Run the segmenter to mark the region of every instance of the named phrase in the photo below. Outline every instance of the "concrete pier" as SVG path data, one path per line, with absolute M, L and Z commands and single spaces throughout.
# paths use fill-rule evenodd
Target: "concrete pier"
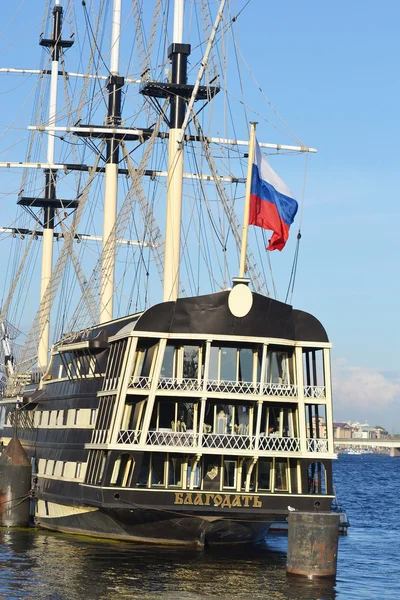
M 337 566 L 339 519 L 339 513 L 300 512 L 296 511 L 289 514 L 288 521 L 289 525 L 288 536 L 287 573 L 295 575 L 305 576 L 309 578 L 322 577 L 332 577 L 336 575 Z
M 14 437 L 3 451 L 0 457 L 0 526 L 12 527 L 25 526 L 29 526 L 30 516 L 30 500 L 29 493 L 31 489 L 31 464 L 18 438 Z

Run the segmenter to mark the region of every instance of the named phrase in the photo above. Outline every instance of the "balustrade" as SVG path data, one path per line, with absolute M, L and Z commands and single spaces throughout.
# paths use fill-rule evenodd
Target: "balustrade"
M 304 386 L 304 397 L 307 398 L 325 398 L 326 395 L 325 386 Z
M 117 443 L 128 444 L 138 444 L 140 439 L 141 431 L 131 430 L 121 430 L 119 433 L 117 440 Z
M 300 442 L 298 438 L 284 437 L 264 436 L 259 437 L 259 450 L 269 451 L 298 452 L 300 449 Z
M 203 383 L 202 380 L 197 379 L 181 378 L 174 378 L 160 377 L 159 381 L 158 388 L 164 390 L 189 391 L 193 391 L 198 392 L 202 390 Z
M 150 389 L 151 383 L 151 379 L 150 377 L 138 376 L 132 376 L 129 383 L 129 387 L 139 389 Z
M 207 383 L 207 391 L 211 392 L 226 393 L 260 394 L 260 384 L 256 383 L 241 381 L 213 380 L 209 380 Z
M 277 397 L 293 397 L 297 396 L 297 385 L 293 384 L 277 383 L 265 383 L 263 384 L 243 381 L 209 380 L 206 385 L 207 392 L 226 393 L 235 393 L 257 395 L 261 394 L 263 395 Z M 204 381 L 200 379 L 159 377 L 158 389 L 163 390 L 187 391 L 202 392 L 204 385 Z M 326 398 L 326 390 L 325 386 L 312 386 L 308 385 L 303 388 L 305 398 L 322 399 Z M 136 376 L 132 376 L 130 380 L 129 387 L 139 389 L 150 389 L 151 383 L 151 377 Z
M 213 433 L 203 433 L 202 440 L 202 447 L 211 449 L 213 448 L 221 450 L 225 449 L 242 451 L 243 450 L 255 450 L 269 452 L 300 452 L 300 438 L 268 436 L 260 435 L 257 446 L 255 435 L 242 434 Z M 146 443 L 153 446 L 197 447 L 199 439 L 199 434 L 191 431 L 181 431 L 183 432 L 168 430 L 162 431 L 148 431 Z M 141 431 L 129 430 L 120 430 L 117 441 L 118 444 L 138 444 L 140 440 Z M 328 452 L 328 439 L 307 439 L 307 445 L 306 447 L 308 452 Z
M 262 393 L 263 395 L 285 397 L 292 397 L 297 395 L 297 387 L 295 384 L 273 383 L 265 383 L 263 386 Z
M 312 439 L 307 439 L 307 451 L 310 452 L 327 452 L 328 450 L 328 439 L 314 438 Z
M 226 393 L 235 393 L 257 395 L 261 394 L 263 395 L 277 397 L 293 397 L 297 396 L 297 385 L 293 384 L 277 383 L 265 383 L 261 386 L 258 382 L 233 381 L 221 380 L 208 380 L 206 386 L 207 392 Z M 204 381 L 201 379 L 160 377 L 158 384 L 158 389 L 163 390 L 187 391 L 200 392 L 204 389 Z M 325 386 L 308 386 L 303 387 L 305 398 L 324 399 L 326 396 L 326 390 Z M 129 387 L 139 389 L 150 389 L 151 383 L 151 377 L 137 376 L 132 376 L 130 379 Z
M 256 439 L 255 436 L 230 434 L 223 434 L 207 433 L 203 435 L 203 447 L 206 448 L 231 449 L 240 450 L 251 450 L 255 449 L 255 443 Z
M 163 446 L 169 446 L 192 447 L 197 445 L 198 436 L 193 432 L 188 431 L 184 432 L 164 431 L 148 431 L 147 442 L 148 445 Z
M 265 395 L 281 397 L 292 397 L 297 395 L 297 386 L 293 384 L 273 383 L 264 384 L 263 386 L 258 382 L 218 380 L 208 380 L 206 386 L 207 392 L 226 393 L 235 393 L 257 395 L 261 393 Z M 158 389 L 163 390 L 188 391 L 201 392 L 204 387 L 204 379 L 183 378 L 160 377 L 158 384 Z M 151 377 L 131 376 L 129 387 L 140 389 L 149 389 L 151 384 Z M 306 386 L 305 393 L 307 397 L 323 397 L 325 388 L 320 386 L 316 387 L 310 386 Z

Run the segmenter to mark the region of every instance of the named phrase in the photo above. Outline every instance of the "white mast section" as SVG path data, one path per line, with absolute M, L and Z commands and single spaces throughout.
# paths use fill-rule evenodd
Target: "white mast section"
M 42 259 L 40 296 L 41 303 L 45 302 L 46 290 L 50 282 L 52 270 L 53 258 L 54 220 L 48 218 L 49 212 L 45 207 L 45 226 L 43 230 Z M 47 365 L 48 359 L 50 328 L 50 304 L 46 303 L 42 308 L 41 314 L 40 335 L 38 349 L 38 365 L 39 369 L 44 371 Z M 49 126 L 54 128 L 56 124 L 58 82 L 58 73 L 59 67 L 58 52 L 53 52 L 51 67 L 50 85 L 49 116 L 48 120 Z M 48 135 L 47 152 L 47 163 L 54 164 L 55 135 Z M 48 195 L 49 189 L 55 186 L 54 178 L 56 173 L 50 169 L 46 176 L 45 196 Z M 61 0 L 55 0 L 55 7 L 59 6 Z M 56 35 L 55 27 L 52 35 Z M 60 40 L 54 40 L 55 45 Z
M 182 128 L 170 129 L 169 145 L 168 168 L 167 207 L 166 230 L 165 260 L 164 265 L 164 278 L 163 301 L 177 300 L 179 287 L 180 240 L 182 184 L 183 182 L 183 145 L 179 143 Z
M 118 181 L 118 157 L 114 157 L 114 150 L 118 155 L 118 148 L 116 140 L 110 140 L 107 144 L 107 162 L 105 168 L 104 207 L 103 236 L 103 261 L 100 298 L 100 323 L 104 323 L 113 319 L 113 302 L 115 267 L 115 251 L 116 245 L 115 232 L 117 213 Z M 111 75 L 108 83 L 109 95 L 120 94 L 120 89 L 116 90 L 118 83 L 112 79 L 119 76 L 119 60 L 121 17 L 121 0 L 114 0 L 113 7 L 110 70 Z M 115 124 L 115 114 L 110 114 L 110 103 L 109 101 L 108 116 L 109 124 Z M 113 254 L 110 261 L 108 253 Z M 116 109 L 113 101 L 112 110 Z
M 173 43 L 182 43 L 183 37 L 184 8 L 184 0 L 175 0 L 174 13 L 173 38 Z
M 176 300 L 179 292 L 180 241 L 181 231 L 181 221 L 184 157 L 182 139 L 183 130 L 180 124 L 182 107 L 176 106 L 182 99 L 174 99 L 174 109 L 171 108 L 171 119 L 175 119 L 171 126 L 169 132 L 168 172 L 165 249 L 163 299 L 165 301 Z M 184 7 L 184 0 L 175 0 L 174 9 L 173 38 L 170 57 L 172 61 L 176 60 L 174 54 L 180 54 L 179 45 L 183 51 L 182 39 L 183 35 Z M 172 83 L 181 83 L 181 77 L 186 78 L 186 65 L 183 72 L 173 66 L 175 81 Z M 185 56 L 182 62 L 186 60 Z
M 171 119 L 173 123 L 169 135 L 168 181 L 166 235 L 164 281 L 163 301 L 176 300 L 178 296 L 179 284 L 180 244 L 180 236 L 182 201 L 183 163 L 184 156 L 183 152 L 185 138 L 184 133 L 187 126 L 202 78 L 207 65 L 209 56 L 224 9 L 226 0 L 221 0 L 217 16 L 211 33 L 194 88 L 183 118 L 177 109 L 173 118 L 171 111 Z M 171 54 L 173 67 L 172 71 L 174 75 L 174 58 L 179 53 L 190 52 L 190 46 L 186 51 L 181 43 L 184 17 L 183 10 L 184 4 L 183 0 L 175 0 L 174 21 L 174 37 Z M 177 74 L 179 80 L 173 80 L 172 83 L 182 83 L 183 71 Z M 186 65 L 184 76 L 186 78 Z
M 112 27 L 111 50 L 110 67 L 110 72 L 115 75 L 118 75 L 119 71 L 119 53 L 120 41 L 121 19 L 121 6 L 122 0 L 114 0 L 113 14 Z

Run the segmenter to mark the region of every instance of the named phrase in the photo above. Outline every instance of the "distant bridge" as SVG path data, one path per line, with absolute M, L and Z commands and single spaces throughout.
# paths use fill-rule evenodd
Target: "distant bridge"
M 388 448 L 391 450 L 390 455 L 393 457 L 400 456 L 400 438 L 383 438 L 377 439 L 355 438 L 334 438 L 334 444 L 342 446 L 346 445 L 349 446 L 372 447 L 377 447 Z
M 334 438 L 334 445 L 343 445 L 366 446 L 370 446 L 392 448 L 400 448 L 400 438 L 385 438 L 377 439 L 355 438 Z

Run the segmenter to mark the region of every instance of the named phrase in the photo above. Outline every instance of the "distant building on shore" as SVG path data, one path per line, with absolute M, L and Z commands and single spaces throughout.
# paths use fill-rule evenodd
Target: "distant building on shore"
M 378 425 L 374 427 L 377 436 L 377 440 L 378 439 L 389 437 L 389 432 L 384 428 Z
M 368 426 L 362 426 L 364 427 L 358 428 L 353 430 L 352 437 L 352 438 L 359 439 L 376 439 L 377 437 L 376 431 L 375 431 L 374 427 Z
M 353 427 L 346 422 L 334 422 L 333 426 L 334 432 L 334 438 L 347 439 L 348 439 L 352 438 L 353 428 Z
M 334 422 L 333 426 L 334 432 L 334 438 L 339 439 L 380 439 L 390 436 L 387 430 L 379 425 L 371 427 L 368 423 L 362 424 L 355 422 Z

